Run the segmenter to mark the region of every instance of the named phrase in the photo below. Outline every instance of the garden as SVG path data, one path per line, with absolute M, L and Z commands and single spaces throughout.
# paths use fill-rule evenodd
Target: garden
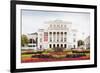
M 51 48 L 47 49 L 41 51 L 37 51 L 32 49 L 25 50 L 27 49 L 22 49 L 21 52 L 21 61 L 22 63 L 37 62 L 44 62 L 59 61 L 65 61 L 80 60 L 89 60 L 90 58 L 90 50 L 88 49 L 69 49 L 65 50 L 65 49 L 62 51 L 56 51 Z

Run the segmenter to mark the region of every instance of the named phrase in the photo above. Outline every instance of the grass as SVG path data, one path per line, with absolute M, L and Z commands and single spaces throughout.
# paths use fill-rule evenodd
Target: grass
M 25 54 L 21 55 L 21 57 L 31 57 L 33 55 L 31 54 Z

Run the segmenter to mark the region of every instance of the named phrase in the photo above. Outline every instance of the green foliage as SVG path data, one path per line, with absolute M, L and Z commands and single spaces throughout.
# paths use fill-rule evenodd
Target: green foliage
M 21 46 L 23 46 L 27 45 L 29 41 L 26 35 L 22 35 L 21 38 Z
M 80 46 L 84 45 L 84 41 L 80 40 L 76 43 L 78 43 L 78 46 Z

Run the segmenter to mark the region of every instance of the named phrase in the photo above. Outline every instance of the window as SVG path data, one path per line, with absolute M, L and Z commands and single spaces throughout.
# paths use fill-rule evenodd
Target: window
M 64 42 L 68 41 L 66 39 L 66 38 L 64 38 Z
M 63 34 L 63 32 L 60 33 Z
M 59 28 L 59 25 L 57 25 L 57 28 Z
M 56 33 L 59 35 L 59 32 Z
M 50 36 L 52 33 L 53 32 L 49 32 Z
M 40 50 L 42 47 L 42 45 L 40 45 Z
M 64 25 L 65 30 L 66 29 L 66 25 Z
M 63 38 L 61 38 L 61 42 L 63 42 Z
M 63 29 L 63 25 L 61 25 L 61 29 Z
M 65 36 L 67 33 L 68 32 L 64 32 Z
M 73 38 L 73 42 L 76 42 L 75 38 L 74 40 Z
M 44 32 L 44 35 L 47 36 L 48 36 L 48 32 Z
M 52 42 L 52 38 L 50 36 L 50 42 Z
M 36 47 L 34 44 L 33 47 Z
M 52 28 L 52 24 L 50 24 L 50 28 Z
M 75 49 L 75 44 L 74 47 Z
M 55 33 L 57 32 L 53 32 L 53 35 L 57 34 Z
M 40 42 L 42 42 L 42 38 L 40 38 Z
M 31 40 L 30 38 L 29 43 L 32 43 L 32 39 Z
M 28 47 L 32 47 L 32 45 L 28 45 Z
M 54 35 L 53 42 L 55 42 L 55 37 Z

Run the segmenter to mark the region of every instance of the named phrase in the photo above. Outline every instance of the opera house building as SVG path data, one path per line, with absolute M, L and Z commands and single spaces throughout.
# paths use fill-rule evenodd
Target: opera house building
M 46 29 L 39 28 L 41 29 L 38 29 L 38 32 L 31 34 L 28 35 L 28 39 L 29 38 L 31 42 L 28 44 L 32 46 L 33 45 L 37 46 L 37 48 L 43 50 L 41 49 L 53 48 L 57 48 L 68 49 L 77 48 L 77 33 L 76 29 L 74 29 L 71 27 L 72 23 L 67 21 L 59 20 L 55 20 L 53 21 L 49 21 L 44 24 L 48 25 L 43 27 Z M 33 44 L 32 42 L 33 40 Z

